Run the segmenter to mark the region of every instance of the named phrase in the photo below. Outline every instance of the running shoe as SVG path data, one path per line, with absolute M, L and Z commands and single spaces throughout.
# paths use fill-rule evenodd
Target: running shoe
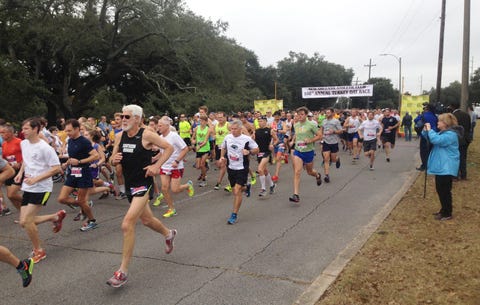
M 274 185 L 270 186 L 270 192 L 268 193 L 273 194 L 276 186 L 276 184 L 272 184 Z
M 111 194 L 115 194 L 116 192 L 115 187 L 113 183 L 109 183 L 108 188 L 109 186 L 109 191 Z
M 78 221 L 82 220 L 82 221 L 86 219 L 86 215 L 82 212 L 79 212 L 73 219 L 74 221 Z
M 18 274 L 19 273 L 22 280 L 23 287 L 27 287 L 30 283 L 32 279 L 32 275 L 34 264 L 33 258 L 29 258 L 27 259 L 22 260 L 22 264 L 21 269 L 17 269 Z
M 324 177 L 324 181 L 327 183 L 331 182 L 330 181 L 330 179 L 329 175 L 327 175 Z
M 53 222 L 54 228 L 53 226 L 53 231 L 54 233 L 58 233 L 61 230 L 62 226 L 63 219 L 66 217 L 66 211 L 64 210 L 59 210 L 56 214 L 58 218 L 57 220 Z
M 340 159 L 338 156 L 336 162 L 336 167 L 337 169 L 340 168 L 341 164 Z
M 227 221 L 227 224 L 233 225 L 234 224 L 237 222 L 237 215 L 236 213 L 232 213 L 230 217 Z
M 214 187 L 214 190 L 219 190 L 221 185 L 219 184 L 221 183 L 217 183 Z
M 117 195 L 116 200 L 122 200 L 127 198 L 126 194 L 124 192 L 120 192 L 118 196 Z
M 90 208 L 93 207 L 94 203 L 91 199 L 90 201 L 89 199 L 88 204 Z
M 300 200 L 299 195 L 295 194 L 293 194 L 293 195 L 289 197 L 289 201 L 298 203 Z
M 164 197 L 163 193 L 160 193 L 156 198 L 153 204 L 153 206 L 159 206 Z
M 267 195 L 267 193 L 265 189 L 262 189 L 259 194 L 259 197 L 263 197 Z
M 38 263 L 42 260 L 46 258 L 46 252 L 42 249 L 35 250 L 35 249 L 31 252 L 30 257 L 36 265 Z
M 374 166 L 372 165 L 370 165 L 369 168 L 370 171 L 373 171 L 374 170 Z
M 320 186 L 322 183 L 321 174 L 319 173 L 317 173 L 316 180 L 317 186 Z
M 82 227 L 79 229 L 83 232 L 89 231 L 97 228 L 98 227 L 98 223 L 97 225 L 96 221 L 89 221 L 85 223 L 84 223 Z
M 203 180 L 199 182 L 199 187 L 206 187 L 207 186 L 207 182 L 204 180 Z
M 106 199 L 109 195 L 108 191 L 104 192 L 103 192 L 101 196 L 98 198 L 99 200 Z
M 175 209 L 168 209 L 166 213 L 164 214 L 163 215 L 164 218 L 169 218 L 173 216 L 176 216 L 177 214 Z
M 173 250 L 174 246 L 174 240 L 177 233 L 177 230 L 173 229 L 174 230 L 170 230 L 168 237 L 166 237 L 165 242 L 166 246 L 165 251 L 166 254 L 170 254 Z
M 193 182 L 190 180 L 189 179 L 187 183 L 188 185 L 188 190 L 187 188 L 188 194 L 189 197 L 193 197 L 195 192 L 194 189 Z
M 288 164 L 289 163 L 288 159 L 288 155 L 286 152 L 284 155 L 284 160 L 285 164 Z
M 273 182 L 276 182 L 274 183 L 278 182 L 279 178 L 279 177 L 275 175 L 271 177 Z
M 1 216 L 7 216 L 11 214 L 12 214 L 12 213 L 9 208 L 5 208 L 1 210 L 0 215 Z
M 390 158 L 386 158 L 386 162 L 389 163 L 390 162 Z
M 250 197 L 251 195 L 251 184 L 247 184 L 245 192 L 246 196 L 246 197 Z
M 232 188 L 230 184 L 229 184 L 223 189 L 227 192 L 232 192 Z
M 255 185 L 257 181 L 256 180 L 256 173 L 252 173 L 251 180 L 251 185 Z
M 109 286 L 116 288 L 118 288 L 124 285 L 128 281 L 127 276 L 126 274 L 119 270 L 113 273 L 115 274 L 106 282 Z

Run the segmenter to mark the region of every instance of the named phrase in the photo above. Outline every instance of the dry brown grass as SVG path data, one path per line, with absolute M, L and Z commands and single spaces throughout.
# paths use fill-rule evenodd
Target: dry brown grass
M 480 303 L 480 128 L 477 128 L 475 139 L 469 147 L 468 164 L 468 180 L 454 183 L 453 190 L 453 220 L 441 222 L 433 219 L 432 213 L 438 212 L 440 205 L 435 189 L 433 176 L 427 178 L 427 196 L 423 198 L 424 174 L 420 175 L 410 189 L 389 216 L 349 264 L 316 305 L 339 304 L 386 304 L 390 305 L 405 304 L 467 304 L 476 305 Z

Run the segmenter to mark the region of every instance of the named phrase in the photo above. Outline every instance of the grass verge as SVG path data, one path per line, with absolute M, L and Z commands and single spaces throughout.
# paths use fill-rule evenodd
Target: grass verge
M 427 177 L 426 198 L 423 198 L 424 186 L 424 174 L 419 175 L 415 182 L 392 212 L 359 252 L 349 263 L 334 283 L 329 288 L 316 305 L 325 305 L 386 304 L 390 305 L 419 304 L 473 304 L 480 304 L 480 128 L 477 128 L 474 141 L 470 145 L 468 155 L 468 181 L 454 182 L 453 191 L 453 220 L 440 222 L 434 219 L 432 214 L 440 209 L 440 203 L 435 190 L 434 177 Z

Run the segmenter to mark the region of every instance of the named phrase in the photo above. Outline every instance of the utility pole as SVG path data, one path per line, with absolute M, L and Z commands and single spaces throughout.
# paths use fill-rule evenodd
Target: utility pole
M 469 81 L 469 59 L 470 37 L 470 0 L 464 0 L 464 17 L 463 40 L 462 77 L 461 98 L 460 109 L 467 112 L 469 93 L 468 87 Z
M 377 65 L 375 64 L 372 65 L 372 58 L 371 60 L 370 58 L 369 63 L 368 65 L 364 65 L 364 66 L 369 68 L 368 79 L 367 83 L 368 81 L 369 83 L 371 76 L 371 69 L 374 65 L 375 66 Z
M 437 107 L 440 102 L 441 85 L 442 75 L 443 54 L 444 40 L 445 20 L 446 0 L 442 0 L 441 19 L 440 35 L 439 44 L 439 49 L 438 66 L 437 73 L 436 94 L 436 98 L 435 103 Z

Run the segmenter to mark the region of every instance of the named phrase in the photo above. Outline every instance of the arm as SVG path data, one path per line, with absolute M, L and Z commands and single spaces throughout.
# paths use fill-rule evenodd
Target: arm
M 89 157 L 82 159 L 79 160 L 74 158 L 69 158 L 67 162 L 71 165 L 77 166 L 83 164 L 87 164 L 99 159 L 100 157 L 98 153 L 95 149 L 92 148 L 89 153 Z
M 7 163 L 0 171 L 0 182 L 1 184 L 15 175 L 15 170 Z
M 189 150 L 189 147 L 187 146 L 185 146 L 181 151 L 179 155 L 177 160 L 175 160 L 172 166 L 176 168 L 181 161 L 182 160 L 184 159 Z
M 142 144 L 144 144 L 144 147 L 148 147 L 152 145 L 155 145 L 164 150 L 157 162 L 148 166 L 144 168 L 146 171 L 146 176 L 152 176 L 157 175 L 161 167 L 170 157 L 174 150 L 172 145 L 168 143 L 165 139 L 162 138 L 157 134 L 147 130 L 145 130 L 143 134 Z
M 49 170 L 46 172 L 38 176 L 34 177 L 26 177 L 24 178 L 24 182 L 29 185 L 32 185 L 43 180 L 51 177 L 55 175 L 56 174 L 61 172 L 61 168 L 60 165 L 53 165 L 55 166 L 51 166 Z M 17 176 L 15 179 L 17 179 L 18 175 Z M 21 180 L 21 175 L 20 178 Z

